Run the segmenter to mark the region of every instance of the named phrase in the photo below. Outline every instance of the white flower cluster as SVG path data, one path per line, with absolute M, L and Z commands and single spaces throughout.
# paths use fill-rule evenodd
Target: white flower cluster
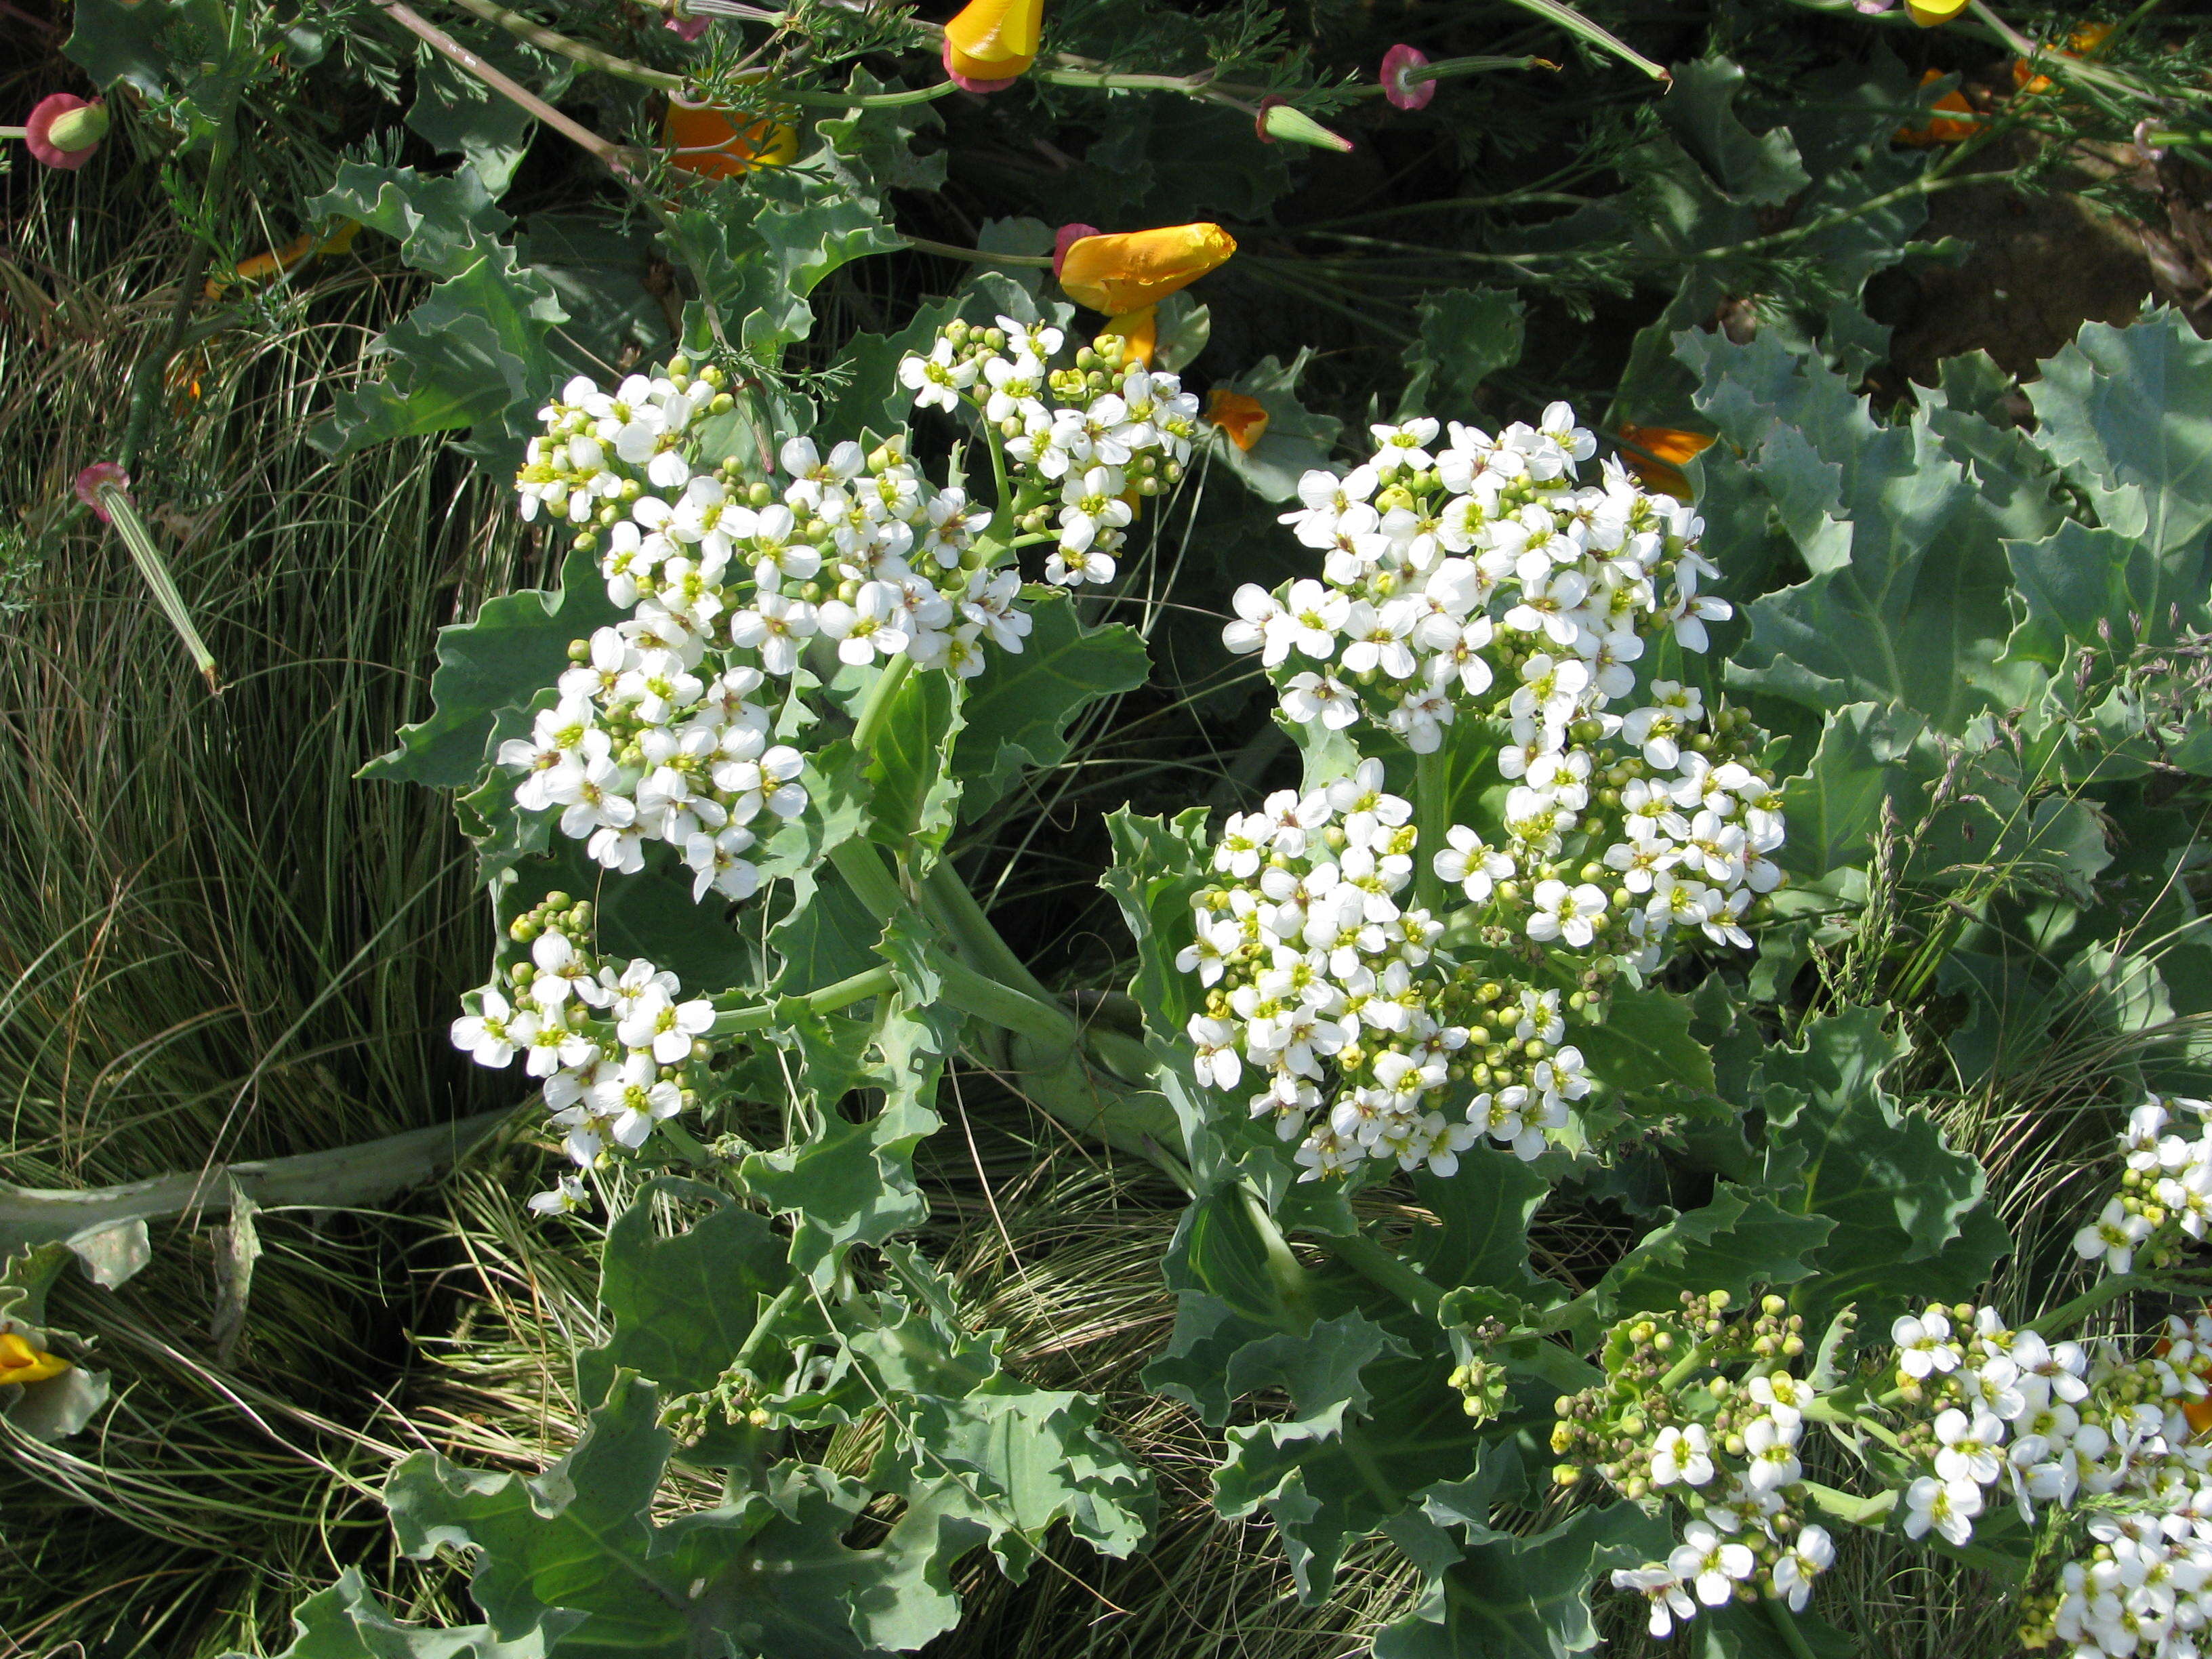
M 746 898 L 758 887 L 753 823 L 791 817 L 806 806 L 799 751 L 774 741 L 778 712 L 810 656 L 823 672 L 899 658 L 969 678 L 983 668 L 985 642 L 1018 653 L 1030 627 L 1016 572 L 994 568 L 977 541 L 993 519 L 958 487 L 935 489 L 908 462 L 896 440 L 867 456 L 852 441 L 836 445 L 825 458 L 811 438 L 793 436 L 749 483 L 743 461 L 696 467 L 700 423 L 731 407 L 718 369 L 694 375 L 681 358 L 658 377 L 630 376 L 610 395 L 580 377 L 545 408 L 516 483 L 526 519 L 544 511 L 579 527 L 578 546 L 598 555 L 611 599 L 633 614 L 579 645 L 553 707 L 538 711 L 531 736 L 503 744 L 497 759 L 523 775 L 515 796 L 526 811 L 560 811 L 560 827 L 610 870 L 641 869 L 647 841 L 668 842 L 696 873 L 695 895 Z
M 987 440 L 1008 469 L 1012 522 L 1020 532 L 1056 543 L 1044 566 L 1047 581 L 1067 586 L 1109 582 L 1139 500 L 1176 481 L 1196 438 L 1199 404 L 1174 375 L 1122 362 L 1119 339 L 1077 353 L 1073 368 L 1051 368 L 1065 342 L 1060 330 L 1047 325 L 1027 326 L 1003 315 L 988 330 L 956 320 L 943 328 L 928 355 L 905 357 L 898 372 L 920 407 L 953 410 L 964 403 L 976 410 L 988 427 Z
M 2130 1362 L 2115 1342 L 2048 1344 L 2034 1332 L 2008 1330 L 1993 1309 L 1931 1310 L 1897 1322 L 1898 1371 L 1934 1416 L 1909 1429 L 1905 1441 L 1925 1468 L 1904 1491 L 1907 1536 L 1936 1532 L 1956 1545 L 1968 1542 L 1990 1501 L 2010 1496 L 2024 1520 L 2033 1522 L 2037 1503 L 2080 1513 L 2075 1557 L 2058 1569 L 2055 1593 L 2032 1602 L 2023 1642 L 2039 1647 L 2059 1641 L 2075 1659 L 2197 1659 L 2212 1610 L 2212 1448 L 2198 1439 L 2212 1419 L 2212 1316 L 2169 1319 L 2152 1352 Z
M 1278 793 L 1256 813 L 1231 817 L 1215 849 L 1214 869 L 1228 880 L 1194 896 L 1194 941 L 1176 959 L 1206 987 L 1206 1006 L 1188 1024 L 1200 1082 L 1226 1092 L 1258 1082 L 1248 1107 L 1285 1139 L 1300 1139 L 1301 1181 L 1340 1174 L 1369 1158 L 1451 1175 L 1461 1154 L 1485 1135 L 1531 1159 L 1568 1121 L 1569 1104 L 1590 1091 L 1578 1049 L 1564 1045 L 1559 992 L 1481 979 L 1437 950 L 1443 927 L 1424 909 L 1401 902 L 1413 877 L 1412 804 L 1383 790 L 1382 763 L 1370 760 L 1323 790 Z
M 481 1065 L 504 1069 L 520 1053 L 530 1076 L 543 1079 L 543 1097 L 570 1158 L 581 1170 L 593 1168 L 611 1146 L 632 1151 L 644 1145 L 655 1124 L 673 1117 L 694 1101 L 681 1076 L 716 1017 L 712 1003 L 703 999 L 683 1000 L 678 976 L 641 958 L 619 965 L 601 959 L 578 940 L 590 938 L 592 908 L 556 892 L 512 925 L 512 937 L 530 945 L 530 957 L 465 1000 L 472 1010 L 453 1023 L 452 1042 Z M 546 1215 L 576 1209 L 589 1200 L 581 1178 L 572 1174 L 529 1201 L 532 1212 Z
M 1538 428 L 1516 423 L 1495 436 L 1453 422 L 1441 445 L 1436 420 L 1376 426 L 1373 458 L 1342 477 L 1316 470 L 1301 481 L 1302 507 L 1284 516 L 1303 544 L 1323 554 L 1322 577 L 1291 581 L 1279 597 L 1247 584 L 1224 638 L 1233 651 L 1260 653 L 1290 720 L 1341 729 L 1364 719 L 1394 733 L 1418 755 L 1437 751 L 1446 728 L 1464 717 L 1496 720 L 1509 732 L 1497 764 L 1508 785 L 1502 841 L 1493 847 L 1467 825 L 1451 827 L 1449 846 L 1425 848 L 1438 873 L 1516 933 L 1580 950 L 1607 933 L 1620 960 L 1649 969 L 1670 931 L 1698 930 L 1716 942 L 1748 947 L 1744 914 L 1782 878 L 1771 857 L 1785 836 L 1773 775 L 1756 764 L 1755 735 L 1741 711 L 1705 708 L 1697 690 L 1660 678 L 1638 690 L 1648 641 L 1668 631 L 1685 651 L 1707 649 L 1706 623 L 1731 614 L 1727 603 L 1699 591 L 1717 573 L 1696 548 L 1703 524 L 1688 507 L 1645 491 L 1613 461 L 1588 485 L 1576 473 L 1595 447 L 1565 404 L 1552 404 Z
M 1607 1356 L 1619 1382 L 1565 1400 L 1552 1443 L 1555 1451 L 1590 1459 L 1613 1488 L 1635 1499 L 1664 1496 L 1691 1511 L 1679 1542 L 1664 1560 L 1613 1572 L 1613 1584 L 1648 1598 L 1651 1635 L 1663 1638 L 1704 1607 L 1717 1607 L 1754 1590 L 1803 1610 L 1814 1579 L 1834 1562 L 1834 1542 L 1824 1528 L 1806 1520 L 1810 1504 L 1799 1452 L 1808 1416 L 1821 1398 L 1813 1382 L 1791 1369 L 1805 1355 L 1801 1322 L 1777 1296 L 1765 1298 L 1748 1322 L 1729 1327 L 1721 1321 L 1730 1297 L 1717 1291 L 1704 1297 L 1686 1297 L 1684 1318 L 1638 1318 L 1617 1329 Z M 1717 1376 L 1695 1387 L 1660 1385 L 1689 1339 L 1701 1337 L 1726 1350 L 1717 1358 L 1749 1358 L 1753 1363 L 1742 1376 Z
M 2212 1644 L 2212 1312 L 2167 1319 L 2148 1351 L 2130 1359 L 2118 1340 L 2052 1342 L 2033 1329 L 2012 1328 L 1993 1306 L 1933 1304 L 1893 1322 L 1888 1355 L 1903 1423 L 1875 1431 L 1901 1462 L 1895 1498 L 1905 1535 L 1964 1546 L 2008 1502 L 2026 1526 L 2043 1528 L 2037 1560 L 2058 1563 L 2047 1589 L 2029 1595 L 2020 1641 L 2029 1650 L 2060 1644 L 2072 1659 L 2202 1659 Z M 1743 1386 L 1706 1385 L 1720 1405 L 1700 1421 L 1672 1421 L 1625 1456 L 1618 1446 L 1647 1437 L 1651 1421 L 1680 1416 L 1694 1389 L 1652 1387 L 1673 1356 L 1654 1338 L 1672 1323 L 1655 1316 L 1632 1328 L 1607 1368 L 1631 1382 L 1564 1400 L 1553 1449 L 1589 1459 L 1629 1498 L 1666 1492 L 1698 1514 L 1668 1561 L 1613 1573 L 1613 1583 L 1650 1598 L 1652 1633 L 1663 1637 L 1700 1606 L 1720 1606 L 1766 1571 L 1770 1593 L 1802 1607 L 1807 1565 L 1833 1559 L 1827 1534 L 1809 1525 L 1778 1556 L 1790 1522 L 1757 1536 L 1762 1516 L 1795 1509 L 1799 1425 L 1818 1402 L 1810 1383 L 1762 1362 Z M 2124 1273 L 2136 1255 L 2205 1237 L 2204 1170 L 2212 1161 L 2211 1104 L 2154 1097 L 2133 1110 L 2121 1140 L 2128 1164 L 2119 1199 L 2076 1240 L 2081 1255 Z M 1681 1336 L 1718 1336 L 1720 1327 L 1694 1308 Z M 2168 1132 L 2185 1113 L 2193 1133 Z
M 2122 1139 L 2125 1164 L 2120 1191 L 2111 1199 L 2095 1220 L 2078 1231 L 2073 1244 L 2085 1261 L 2100 1261 L 2107 1272 L 2129 1273 L 2138 1253 L 2159 1251 L 2182 1238 L 2203 1243 L 2212 1215 L 2212 1105 L 2195 1099 L 2153 1097 L 2132 1110 Z M 2193 1135 L 2171 1132 L 2177 1119 L 2170 1108 L 2180 1109 L 2195 1119 Z
M 2130 1360 L 2117 1340 L 2050 1345 L 2032 1332 L 2005 1333 L 1992 1310 L 1977 1310 L 1970 1336 L 1936 1309 L 1897 1325 L 1899 1379 L 1934 1415 L 1929 1471 L 1906 1489 L 1908 1534 L 1936 1529 L 1959 1543 L 1971 1536 L 1985 1489 L 2008 1488 L 2027 1519 L 2037 1501 L 2080 1513 L 2052 1592 L 2031 1602 L 2023 1643 L 2063 1645 L 2075 1659 L 2199 1659 L 2212 1619 L 2212 1446 L 2201 1438 L 2212 1429 L 2212 1316 L 2168 1318 L 2149 1352 Z M 2120 1139 L 2125 1162 L 2120 1192 L 2074 1241 L 2079 1255 L 2112 1273 L 2128 1273 L 2142 1257 L 2155 1264 L 2205 1237 L 2212 1171 L 2212 1104 L 2197 1099 L 2152 1097 L 2133 1109 Z

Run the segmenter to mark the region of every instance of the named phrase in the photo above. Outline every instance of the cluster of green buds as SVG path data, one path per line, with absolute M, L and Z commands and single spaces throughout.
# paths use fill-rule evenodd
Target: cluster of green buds
M 1794 1369 L 1807 1353 L 1802 1318 L 1774 1294 L 1734 1315 L 1730 1294 L 1717 1289 L 1702 1295 L 1683 1291 L 1678 1308 L 1624 1318 L 1609 1331 L 1601 1353 L 1605 1382 L 1558 1401 L 1552 1448 L 1562 1459 L 1553 1478 L 1563 1486 L 1578 1485 L 1591 1469 L 1620 1495 L 1638 1502 L 1671 1501 L 1687 1514 L 1680 1544 L 1665 1560 L 1614 1573 L 1615 1586 L 1640 1591 L 1650 1601 L 1652 1634 L 1662 1637 L 1702 1607 L 1771 1595 L 1802 1608 L 1814 1578 L 1833 1561 L 1833 1547 L 1826 1530 L 1810 1521 L 1813 1500 L 1798 1454 L 1805 1423 L 1830 1414 L 1814 1382 Z
M 657 1422 L 673 1435 L 679 1448 L 688 1449 L 701 1443 L 718 1418 L 724 1427 L 765 1431 L 775 1425 L 775 1416 L 765 1404 L 757 1379 L 735 1365 L 725 1370 L 705 1389 L 672 1396 L 662 1403 Z
M 1462 1395 L 1462 1407 L 1468 1416 L 1478 1424 L 1497 1419 L 1504 1408 L 1510 1368 L 1487 1357 L 1489 1352 L 1510 1334 L 1504 1322 L 1492 1316 L 1464 1329 L 1454 1345 L 1474 1354 L 1472 1358 L 1454 1368 L 1448 1379 L 1448 1385 Z

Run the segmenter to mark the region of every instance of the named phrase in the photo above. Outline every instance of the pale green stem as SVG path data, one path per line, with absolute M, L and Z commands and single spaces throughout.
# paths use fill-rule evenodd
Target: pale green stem
M 940 242 L 929 239 L 902 234 L 901 239 L 908 246 L 916 250 L 976 264 L 1049 270 L 1053 264 L 1052 257 L 1048 255 L 1029 256 L 991 252 Z
M 860 901 L 878 921 L 887 921 L 906 907 L 906 897 L 872 842 L 855 838 L 840 843 L 830 850 L 829 860 Z
M 1296 1255 L 1260 1196 L 1247 1185 L 1240 1184 L 1237 1189 L 1262 1244 L 1270 1275 L 1292 1314 L 1303 1316 L 1307 1310 L 1311 1277 Z
M 1053 993 L 1031 974 L 1026 964 L 999 933 L 981 906 L 950 864 L 940 860 L 921 878 L 921 888 L 925 905 L 973 964 L 1040 1000 L 1053 1001 Z
M 732 1369 L 747 1370 L 763 1346 L 775 1326 L 803 1293 L 806 1282 L 804 1274 L 794 1276 L 777 1294 L 760 1316 L 754 1327 L 745 1338 L 732 1362 Z
M 999 512 L 1006 515 L 1005 531 L 1012 544 L 1014 504 L 1002 437 L 996 427 L 986 422 L 984 429 L 992 464 Z
M 1447 847 L 1450 816 L 1445 795 L 1444 757 L 1442 746 L 1416 757 L 1415 798 L 1417 836 L 1414 848 L 1416 901 L 1433 915 L 1440 915 L 1444 908 L 1445 889 L 1435 869 L 1435 857 Z
M 100 484 L 94 492 L 100 504 L 123 539 L 157 605 L 179 637 L 213 696 L 221 694 L 216 663 L 194 624 L 149 530 L 123 489 L 113 482 Z
M 1796 1625 L 1795 1616 L 1784 1601 L 1771 1596 L 1760 1597 L 1768 1619 L 1795 1659 L 1817 1659 L 1802 1632 Z
M 1668 1370 L 1656 1386 L 1657 1393 L 1669 1395 L 1706 1362 L 1706 1348 L 1703 1342 L 1692 1343 L 1689 1351 Z
M 1893 1490 L 1862 1498 L 1811 1480 L 1801 1481 L 1800 1486 L 1826 1516 L 1853 1526 L 1879 1526 L 1896 1506 L 1898 1493 Z
M 1073 1049 L 1080 1037 L 1080 1026 L 1066 1009 L 1029 995 L 980 972 L 954 957 L 947 956 L 933 964 L 939 974 L 945 1000 L 961 1011 L 1013 1032 L 1033 1038 L 1063 1051 Z
M 836 1012 L 895 988 L 896 981 L 889 966 L 872 969 L 806 994 L 802 1000 L 810 1012 L 819 1013 Z M 785 1023 L 782 1002 L 750 1006 L 718 1013 L 708 1035 L 717 1036 L 763 1029 Z
M 1417 1312 L 1431 1319 L 1437 1319 L 1444 1292 L 1410 1264 L 1362 1232 L 1347 1235 L 1320 1235 L 1316 1240 L 1326 1251 L 1381 1288 L 1389 1291 Z
M 1840 1428 L 1852 1428 L 1869 1433 L 1894 1449 L 1902 1452 L 1903 1448 L 1896 1435 L 1882 1425 L 1841 1410 L 1825 1399 L 1815 1399 L 1802 1408 L 1802 1413 L 1806 1419 Z
M 855 751 L 864 757 L 871 754 L 888 720 L 898 694 L 914 667 L 911 657 L 902 653 L 891 658 L 866 693 L 858 711 L 853 740 Z

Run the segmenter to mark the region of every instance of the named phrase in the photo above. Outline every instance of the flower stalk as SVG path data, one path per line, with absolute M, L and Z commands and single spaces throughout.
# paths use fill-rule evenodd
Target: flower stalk
M 113 526 L 125 543 L 159 608 L 178 635 L 212 696 L 222 695 L 216 662 L 193 622 L 149 527 L 139 514 L 123 483 L 111 476 L 100 479 L 92 486 L 91 495 L 101 516 Z

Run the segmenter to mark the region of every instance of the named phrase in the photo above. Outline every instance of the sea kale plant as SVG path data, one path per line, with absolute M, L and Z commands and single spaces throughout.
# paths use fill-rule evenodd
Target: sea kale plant
M 218 672 L 136 500 L 198 302 L 276 310 L 280 279 L 373 232 L 428 283 L 313 436 L 330 453 L 444 432 L 501 479 L 553 585 L 495 595 L 439 636 L 428 711 L 368 775 L 453 792 L 499 943 L 450 1026 L 455 1047 L 526 1091 L 503 1133 L 541 1154 L 530 1225 L 598 1247 L 600 1326 L 575 1338 L 582 1434 L 550 1468 L 486 1471 L 416 1450 L 383 1489 L 402 1551 L 465 1566 L 483 1625 L 444 1632 L 393 1622 L 356 1571 L 303 1604 L 294 1653 L 817 1659 L 921 1650 L 960 1622 L 962 1587 L 1144 1550 L 1159 1494 L 1102 1397 L 1029 1379 L 920 1241 L 946 1079 L 984 1079 L 1177 1198 L 1145 1392 L 1203 1435 L 1217 1516 L 1266 1518 L 1298 1596 L 1324 1601 L 1347 1566 L 1410 1586 L 1370 1634 L 1378 1659 L 1582 1653 L 1609 1631 L 1765 1659 L 1850 1653 L 1841 1568 L 1939 1553 L 2002 1598 L 2021 1644 L 2113 1659 L 2191 1659 L 2212 1608 L 2212 1269 L 2203 817 L 2212 767 L 2212 353 L 2170 313 L 2083 331 L 2021 398 L 1981 358 L 1887 409 L 1858 393 L 1883 334 L 1856 306 L 1948 175 L 1899 132 L 1911 85 L 1893 57 L 1825 87 L 1804 140 L 1744 125 L 1733 63 L 1686 63 L 1663 112 L 1577 153 L 1569 182 L 1617 175 L 1618 199 L 1534 191 L 1516 207 L 1575 205 L 1478 263 L 1553 272 L 1568 304 L 1684 271 L 1604 420 L 1485 377 L 1516 359 L 1527 306 L 1502 289 L 1427 291 L 1421 244 L 1308 228 L 1311 240 L 1384 249 L 1360 278 L 1420 294 L 1349 447 L 1276 356 L 1185 390 L 1212 325 L 1186 290 L 1237 252 L 1210 220 L 1118 233 L 1009 215 L 951 245 L 892 222 L 946 181 L 939 102 L 993 155 L 1060 153 L 1020 125 L 1028 95 L 1103 114 L 1091 198 L 1149 118 L 1235 158 L 1254 219 L 1291 187 L 1283 146 L 1334 157 L 1363 100 L 1413 118 L 1452 79 L 1563 71 L 1539 57 L 1389 55 L 1372 81 L 1335 78 L 1252 7 L 1147 11 L 1168 74 L 1085 7 L 1047 36 L 1037 0 L 977 0 L 942 27 L 895 8 L 678 0 L 546 22 L 471 0 L 466 43 L 394 0 L 352 0 L 318 22 L 217 0 L 80 0 L 73 52 L 164 154 L 166 189 L 199 228 L 172 328 L 133 379 L 113 456 L 86 459 L 78 495 L 121 535 L 213 686 Z M 966 854 L 990 813 L 1071 761 L 1081 723 L 1170 666 L 1148 635 L 1194 614 L 1168 694 L 1255 726 L 1197 805 L 1106 816 L 1090 983 L 1024 940 Z M 93 1426 L 107 1387 L 45 1304 L 73 1244 L 47 1243 L 0 1273 L 0 1413 L 43 1442 Z M 380 137 L 339 154 L 269 87 L 291 75 L 391 96 L 407 42 L 416 136 L 460 165 L 430 176 Z M 620 210 L 516 229 L 501 207 L 539 125 L 575 144 Z M 859 317 L 892 314 L 848 268 L 879 255 L 991 268 L 845 342 L 816 339 L 817 289 Z M 258 270 L 215 234 L 228 185 L 301 172 L 307 231 Z M 1971 1137 L 2064 1144 L 2075 1184 L 2001 1211 Z M 1671 74 L 1555 0 L 1514 2 L 1607 74 Z M 47 168 L 82 168 L 111 118 L 74 98 L 34 123 Z M 2126 106 L 2179 93 L 2022 38 L 2028 60 Z M 1352 264 L 1259 252 L 1249 268 L 1344 311 Z M 1797 283 L 1764 320 L 1714 285 L 1754 253 Z M 594 131 L 555 102 L 586 74 L 599 96 Z
M 1281 532 L 1310 574 L 1237 592 L 1225 648 L 1259 659 L 1303 775 L 1246 811 L 1114 817 L 1113 893 L 1138 950 L 1127 1004 L 1093 1018 L 1034 975 L 946 856 L 962 814 L 1055 752 L 1084 702 L 1144 677 L 1140 641 L 1080 612 L 1220 430 L 1113 333 L 1073 352 L 1060 326 L 1004 314 L 951 322 L 886 371 L 932 427 L 769 436 L 742 384 L 681 357 L 611 389 L 575 380 L 546 406 L 515 479 L 521 508 L 568 542 L 563 591 L 500 599 L 442 641 L 439 712 L 379 766 L 403 776 L 460 740 L 481 757 L 461 799 L 510 943 L 453 1034 L 483 1065 L 524 1064 L 569 1169 L 530 1205 L 549 1218 L 609 1206 L 602 1288 L 614 1335 L 578 1358 L 591 1425 L 556 1471 L 487 1478 L 422 1452 L 396 1472 L 387 1498 L 408 1550 L 466 1546 L 491 1634 L 568 1651 L 849 1653 L 918 1648 L 957 1618 L 949 1565 L 979 1543 L 1019 1577 L 1057 1527 L 1112 1555 L 1145 1544 L 1153 1488 L 1085 1397 L 1024 1384 L 962 1319 L 948 1279 L 900 1236 L 927 1212 L 912 1164 L 948 1064 L 988 1067 L 1067 1127 L 1158 1165 L 1189 1195 L 1166 1269 L 1180 1313 L 1147 1382 L 1224 1430 L 1216 1507 L 1271 1516 L 1302 1593 L 1325 1595 L 1348 1547 L 1382 1532 L 1430 1586 L 1376 1644 L 1389 1656 L 1589 1647 L 1594 1589 L 1644 1600 L 1654 1638 L 1711 1624 L 1748 1651 L 1802 1655 L 1838 1641 L 1814 1606 L 1851 1533 L 1950 1552 L 2017 1581 L 2022 1640 L 2113 1656 L 2185 1652 L 2212 1574 L 2212 1325 L 2179 1311 L 2136 1339 L 2095 1324 L 2124 1296 L 2200 1282 L 2190 1254 L 2212 1218 L 2212 1133 L 2203 1101 L 2153 1089 L 2127 1115 L 2117 1188 L 2067 1252 L 2097 1275 L 2072 1301 L 2026 1321 L 1973 1296 L 2005 1248 L 1976 1163 L 1887 1090 L 1909 1049 L 1875 1010 L 1837 1003 L 1771 1044 L 1737 989 L 1825 915 L 1831 854 L 1792 848 L 1802 802 L 1824 836 L 1907 796 L 1833 797 L 1835 714 L 1806 775 L 1707 665 L 1737 611 L 1701 514 L 1606 460 L 1564 404 L 1493 432 L 1415 416 L 1378 426 L 1358 465 L 1306 471 Z M 1706 1165 L 1705 1200 L 1678 1206 L 1576 1286 L 1531 1253 L 1540 1211 L 1604 1189 L 1664 1144 Z M 2009 853 L 2014 872 L 2046 870 L 2072 796 L 2056 794 Z M 302 1613 L 308 1631 L 373 1617 L 349 1583 Z M 823 1461 L 836 1431 L 863 1425 L 875 1449 L 858 1466 Z M 690 1469 L 712 1472 L 722 1496 L 665 1506 Z M 1953 751 L 1954 779 L 2001 765 L 1986 747 Z

